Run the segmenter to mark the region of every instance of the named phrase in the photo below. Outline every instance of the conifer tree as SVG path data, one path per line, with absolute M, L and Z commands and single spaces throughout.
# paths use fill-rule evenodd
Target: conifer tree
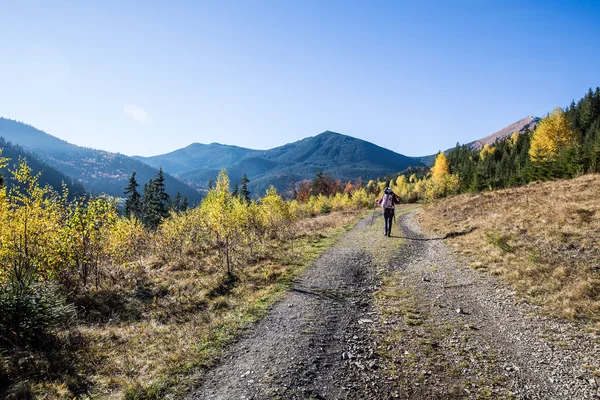
M 249 203 L 250 201 L 250 193 L 248 189 L 248 184 L 250 181 L 247 177 L 247 176 L 244 172 L 244 174 L 241 181 L 241 188 L 239 194 L 241 199 Z
M 156 191 L 160 206 L 159 207 L 159 213 L 162 218 L 165 218 L 169 216 L 169 212 L 170 206 L 169 208 L 170 197 L 168 193 L 166 192 L 164 183 L 165 179 L 164 177 L 164 173 L 161 166 L 155 180 L 153 181 L 155 186 L 155 191 Z
M 239 197 L 239 186 L 237 182 L 234 185 L 233 191 L 232 192 L 232 196 L 235 197 Z
M 143 207 L 142 221 L 147 228 L 152 229 L 156 229 L 160 223 L 162 216 L 161 211 L 161 203 L 156 183 L 152 178 L 144 186 L 144 192 L 142 198 L 142 209 Z
M 171 210 L 178 212 L 182 211 L 181 208 L 181 194 L 179 190 L 178 190 L 174 199 L 172 202 L 171 206 Z
M 187 196 L 183 196 L 183 198 L 181 202 L 180 210 L 181 212 L 185 212 L 189 207 L 189 198 L 188 200 Z
M 136 172 L 134 171 L 129 179 L 129 183 L 125 190 L 124 194 L 128 195 L 128 196 L 125 202 L 125 215 L 128 217 L 133 216 L 141 220 L 142 212 L 142 208 L 141 197 L 136 188 L 140 186 L 139 185 L 136 180 Z

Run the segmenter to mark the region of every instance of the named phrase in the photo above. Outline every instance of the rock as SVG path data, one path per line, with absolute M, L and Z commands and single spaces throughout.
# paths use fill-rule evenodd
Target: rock
M 347 352 L 343 352 L 342 355 L 342 360 L 348 360 L 350 357 L 349 353 Z
M 373 320 L 367 319 L 360 319 L 359 318 L 358 323 L 362 325 L 362 324 L 369 323 L 373 323 Z
M 455 310 L 457 314 L 464 314 L 464 310 L 463 309 L 459 307 L 460 308 L 458 308 Z

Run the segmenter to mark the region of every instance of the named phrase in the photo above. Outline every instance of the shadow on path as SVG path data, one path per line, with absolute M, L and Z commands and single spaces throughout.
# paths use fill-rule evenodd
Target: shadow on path
M 466 235 L 476 230 L 478 228 L 474 227 L 473 227 L 468 230 L 459 232 L 451 232 L 442 237 L 426 238 L 422 237 L 418 237 L 396 236 L 392 235 L 389 237 L 393 238 L 397 238 L 409 240 L 422 241 L 426 241 L 445 240 L 445 239 L 457 237 Z

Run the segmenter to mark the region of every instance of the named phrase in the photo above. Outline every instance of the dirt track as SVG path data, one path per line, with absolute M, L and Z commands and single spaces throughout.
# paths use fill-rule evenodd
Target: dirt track
M 218 366 L 208 372 L 189 399 L 297 399 L 480 398 L 600 398 L 598 379 L 592 373 L 600 357 L 599 345 L 575 326 L 541 318 L 535 309 L 514 299 L 509 290 L 487 275 L 462 267 L 446 248 L 444 241 L 427 238 L 416 225 L 411 214 L 400 216 L 401 231 L 395 226 L 392 239 L 382 237 L 380 216 L 371 227 L 371 216 L 362 220 L 314 263 L 284 299 L 272 307 L 268 315 L 234 345 Z M 380 258 L 376 250 L 386 240 L 402 245 L 395 254 Z M 402 288 L 403 297 L 393 296 L 382 298 L 380 294 Z M 407 319 L 406 306 L 411 303 L 411 319 Z

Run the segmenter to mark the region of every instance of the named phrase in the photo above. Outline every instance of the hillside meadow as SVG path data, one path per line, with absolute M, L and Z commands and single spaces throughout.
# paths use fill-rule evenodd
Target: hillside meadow
M 552 314 L 565 318 L 582 321 L 589 329 L 600 331 L 600 201 L 600 174 L 590 174 L 573 179 L 531 184 L 516 188 L 472 194 L 465 194 L 435 201 L 419 211 L 419 221 L 426 227 L 441 236 L 454 232 L 473 232 L 449 238 L 448 243 L 469 261 L 471 267 L 493 274 L 512 285 L 521 296 Z

